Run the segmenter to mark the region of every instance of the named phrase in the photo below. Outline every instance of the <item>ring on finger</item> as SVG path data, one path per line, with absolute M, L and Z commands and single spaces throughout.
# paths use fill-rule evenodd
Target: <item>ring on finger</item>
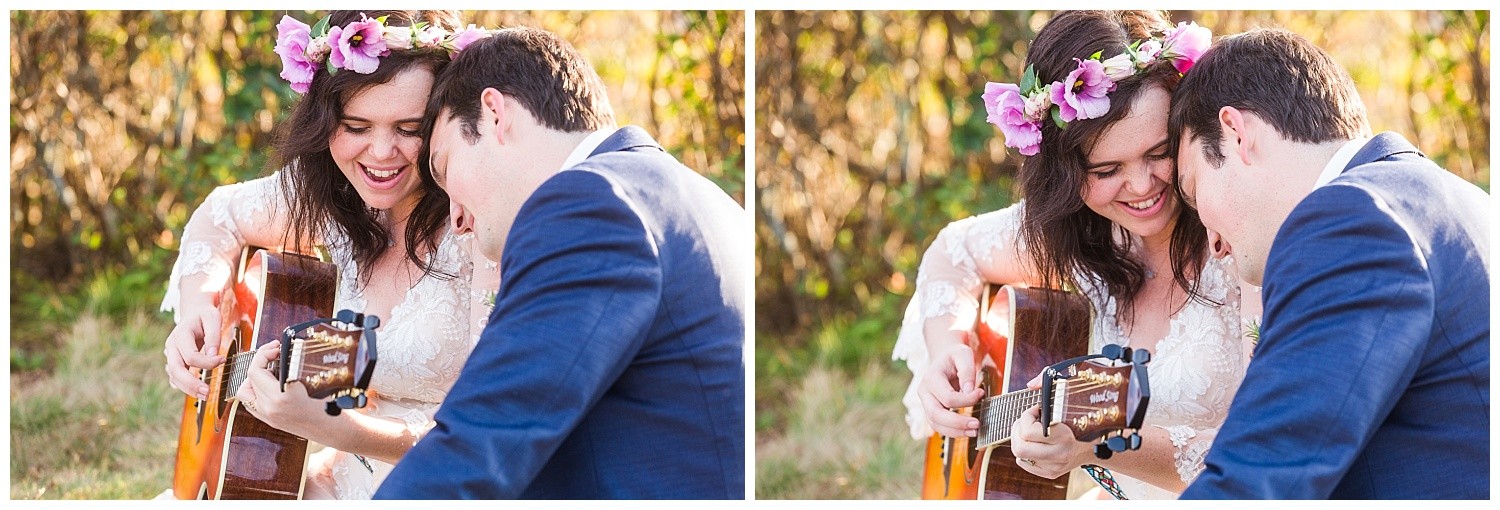
M 255 410 L 255 405 L 253 401 L 252 401 L 246 400 L 248 401 L 243 401 L 243 405 L 252 411 Z
M 1038 465 L 1034 459 L 1026 458 L 1022 458 L 1018 460 L 1020 460 L 1034 467 Z

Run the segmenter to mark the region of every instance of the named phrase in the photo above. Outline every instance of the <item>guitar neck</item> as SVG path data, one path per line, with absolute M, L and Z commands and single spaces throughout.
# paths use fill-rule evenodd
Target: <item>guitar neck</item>
M 976 443 L 976 448 L 983 449 L 1010 440 L 1012 426 L 1017 419 L 1029 409 L 1040 404 L 1042 396 L 1040 389 L 1026 389 L 987 398 L 975 406 L 974 414 L 980 421 L 980 428 Z
M 226 402 L 234 396 L 234 394 L 245 380 L 250 370 L 255 351 L 248 351 L 229 356 L 226 360 L 223 369 L 223 375 L 220 379 L 220 399 Z M 275 373 L 280 367 L 280 360 L 271 360 L 268 368 Z

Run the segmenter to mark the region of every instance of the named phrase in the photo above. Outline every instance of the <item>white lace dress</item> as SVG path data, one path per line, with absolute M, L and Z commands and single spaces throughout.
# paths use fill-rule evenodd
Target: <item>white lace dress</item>
M 1157 344 L 1148 370 L 1152 395 L 1144 425 L 1166 430 L 1175 448 L 1174 457 L 1178 475 L 1187 484 L 1203 469 L 1203 461 L 1244 374 L 1245 360 L 1239 310 L 1240 288 L 1227 259 L 1211 259 L 1200 276 L 1200 292 L 1224 306 L 1213 306 L 1192 300 L 1170 320 L 1170 333 Z M 908 411 L 907 420 L 913 438 L 924 439 L 932 434 L 916 392 L 929 360 L 923 329 L 926 319 L 948 315 L 956 316 L 964 323 L 971 323 L 976 313 L 984 268 L 994 265 L 1002 250 L 1020 252 L 1018 234 L 1024 201 L 1010 207 L 954 222 L 942 230 L 924 256 L 916 282 L 915 295 L 907 308 L 893 356 L 897 360 L 905 360 L 915 376 L 903 399 Z M 1104 344 L 1128 345 L 1129 341 L 1116 319 L 1116 301 L 1088 278 L 1079 278 L 1081 291 L 1088 296 L 1096 312 L 1090 343 L 1091 352 L 1098 352 Z M 1175 499 L 1176 494 L 1116 472 L 1114 476 L 1130 499 Z
M 430 263 L 438 270 L 457 275 L 447 281 L 426 276 L 418 281 L 383 319 L 379 334 L 379 359 L 371 383 L 372 397 L 363 413 L 401 420 L 418 439 L 434 426 L 433 416 L 458 376 L 488 317 L 498 285 L 498 265 L 472 250 L 473 234 L 455 236 L 450 228 L 445 232 Z M 285 222 L 277 175 L 221 187 L 212 192 L 186 225 L 178 257 L 161 310 L 174 311 L 180 307 L 180 280 L 188 276 L 208 273 L 210 286 L 226 284 L 248 235 L 251 241 L 273 235 L 278 239 Z M 369 499 L 393 465 L 327 448 L 310 456 L 306 495 L 310 499 Z M 367 301 L 347 239 L 340 235 L 324 241 L 340 274 L 335 309 L 365 310 Z

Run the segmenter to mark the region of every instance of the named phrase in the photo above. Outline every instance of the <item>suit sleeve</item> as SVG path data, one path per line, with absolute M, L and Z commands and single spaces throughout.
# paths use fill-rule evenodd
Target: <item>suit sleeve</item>
M 657 312 L 662 280 L 655 243 L 632 204 L 603 177 L 583 171 L 564 171 L 543 184 L 518 213 L 501 261 L 503 280 L 491 320 L 438 413 L 434 429 L 405 455 L 377 492 L 376 498 L 494 499 L 519 497 L 559 446 L 639 352 Z
M 1206 460 L 1206 469 L 1181 497 L 1186 499 L 1223 498 L 1327 499 L 1365 448 L 1401 448 L 1405 446 L 1370 444 L 1373 436 L 1412 380 L 1430 334 L 1435 294 L 1421 249 L 1384 202 L 1358 187 L 1334 184 L 1316 190 L 1296 208 L 1283 225 L 1270 252 L 1264 277 L 1265 305 L 1261 339 L 1224 424 Z

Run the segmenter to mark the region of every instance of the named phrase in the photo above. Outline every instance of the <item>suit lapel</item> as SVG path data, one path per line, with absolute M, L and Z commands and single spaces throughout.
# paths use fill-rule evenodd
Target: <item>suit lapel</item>
M 653 149 L 664 152 L 666 151 L 641 128 L 632 125 L 623 127 L 607 138 L 591 153 L 589 157 L 611 152 L 629 151 L 647 149 Z
M 1358 166 L 1386 159 L 1399 154 L 1412 153 L 1419 157 L 1426 157 L 1420 151 L 1401 136 L 1394 132 L 1383 132 L 1373 138 L 1362 147 L 1349 162 L 1343 170 L 1345 171 Z

